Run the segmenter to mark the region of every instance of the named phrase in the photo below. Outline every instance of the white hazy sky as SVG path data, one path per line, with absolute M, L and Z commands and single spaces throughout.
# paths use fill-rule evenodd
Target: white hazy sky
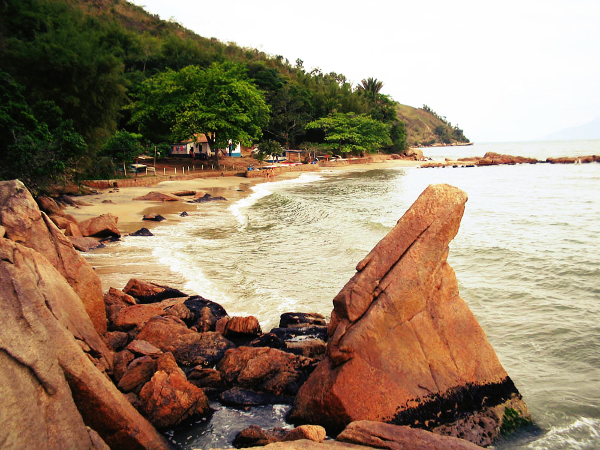
M 464 130 L 466 136 L 476 142 L 534 140 L 556 131 L 584 124 L 600 116 L 600 0 L 506 0 L 502 2 L 479 0 L 399 0 L 341 1 L 319 0 L 288 1 L 260 0 L 134 0 L 133 2 L 166 20 L 173 19 L 202 36 L 257 49 L 272 55 L 281 55 L 294 64 L 297 58 L 303 59 L 305 69 L 319 68 L 324 72 L 343 73 L 354 85 L 364 78 L 373 77 L 384 82 L 383 93 L 404 104 L 419 107 L 425 104 Z

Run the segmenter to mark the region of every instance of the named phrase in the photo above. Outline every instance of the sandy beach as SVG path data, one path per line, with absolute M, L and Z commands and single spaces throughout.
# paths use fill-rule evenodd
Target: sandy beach
M 235 201 L 251 193 L 252 186 L 264 182 L 269 182 L 298 177 L 305 172 L 287 172 L 269 179 L 263 178 L 248 178 L 237 176 L 202 178 L 174 181 L 164 181 L 154 186 L 136 187 L 124 187 L 99 190 L 94 194 L 77 197 L 77 201 L 86 205 L 75 207 L 66 207 L 65 212 L 75 217 L 79 222 L 103 214 L 110 213 L 119 217 L 118 226 L 122 234 L 129 234 L 143 227 L 150 229 L 158 224 L 178 223 L 180 212 L 196 210 L 198 204 L 187 202 L 193 197 L 183 197 L 178 201 L 170 201 L 164 202 L 133 200 L 152 192 L 157 192 L 169 194 L 180 191 L 188 190 L 198 192 L 207 193 L 214 197 L 221 196 L 230 201 Z M 320 172 L 341 171 L 358 171 L 397 167 L 418 167 L 423 163 L 419 161 L 395 160 L 390 159 L 382 162 L 376 162 L 364 164 L 342 165 L 338 166 L 321 168 Z M 143 216 L 152 213 L 166 217 L 168 221 L 158 222 L 142 220 Z

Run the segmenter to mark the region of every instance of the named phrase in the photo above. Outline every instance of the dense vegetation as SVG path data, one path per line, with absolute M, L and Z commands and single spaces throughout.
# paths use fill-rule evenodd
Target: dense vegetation
M 20 177 L 37 192 L 52 183 L 75 181 L 83 177 L 106 177 L 113 172 L 112 164 L 129 159 L 149 146 L 165 148 L 167 143 L 189 138 L 195 133 L 205 133 L 211 144 L 219 147 L 230 140 L 248 145 L 259 143 L 276 148 L 308 148 L 337 153 L 401 152 L 408 147 L 406 126 L 398 114 L 398 104 L 381 92 L 383 82 L 368 77 L 354 88 L 343 74 L 306 71 L 300 58 L 293 65 L 282 57 L 196 35 L 173 21 L 165 21 L 124 0 L 4 0 L 0 5 L 0 179 Z M 460 130 L 439 119 L 435 133 L 441 142 L 456 140 Z M 360 127 L 343 130 L 354 123 Z

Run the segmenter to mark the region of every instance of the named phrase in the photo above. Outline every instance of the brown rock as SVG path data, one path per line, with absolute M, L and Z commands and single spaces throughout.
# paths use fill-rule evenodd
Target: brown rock
M 169 194 L 157 192 L 156 191 L 152 191 L 147 194 L 143 196 L 135 198 L 132 200 L 155 201 L 162 201 L 160 202 L 169 201 L 178 201 L 180 200 L 177 196 Z
M 167 352 L 159 355 L 156 361 L 157 363 L 157 371 L 163 371 L 169 374 L 172 373 L 177 373 L 184 377 L 186 377 L 184 372 L 178 365 L 172 353 Z
M 120 290 L 111 287 L 108 292 L 104 294 L 104 301 L 106 313 L 107 318 L 109 323 L 112 324 L 117 316 L 120 310 L 126 307 L 133 305 L 137 303 L 136 299 Z
M 231 317 L 227 323 L 223 333 L 227 337 L 236 337 L 241 336 L 253 338 L 263 333 L 257 318 L 253 316 L 249 316 L 247 317 Z
M 153 304 L 138 304 L 122 308 L 118 311 L 113 321 L 113 329 L 125 331 L 133 328 L 137 328 L 141 329 L 152 317 L 156 316 L 165 315 L 164 311 L 160 306 Z
M 233 442 L 234 448 L 250 448 L 260 446 L 264 446 L 281 441 L 288 431 L 280 427 L 272 430 L 265 430 L 255 425 L 252 425 L 237 434 Z
M 298 391 L 299 387 L 313 369 L 313 360 L 302 356 L 295 355 L 272 348 L 240 347 L 236 349 L 228 350 L 222 360 L 216 365 L 224 381 L 229 385 L 266 393 L 277 396 L 294 396 Z
M 69 222 L 66 226 L 64 230 L 64 232 L 65 236 L 74 237 L 83 237 L 83 235 L 79 227 L 78 223 L 73 222 Z
M 137 387 L 141 387 L 151 379 L 156 370 L 156 362 L 148 356 L 144 356 L 135 359 L 129 364 L 125 372 L 118 383 L 118 388 L 124 392 L 134 391 Z
M 159 370 L 142 389 L 139 395 L 141 406 L 146 416 L 154 426 L 161 429 L 174 426 L 193 416 L 202 416 L 208 414 L 211 410 L 208 400 L 201 389 L 188 382 L 185 377 L 177 373 L 167 373 Z
M 127 345 L 128 339 L 128 334 L 124 332 L 116 331 L 112 331 L 111 332 L 107 332 L 104 336 L 109 346 L 115 351 L 119 351 Z
M 443 423 L 453 422 L 465 412 L 503 403 L 518 393 L 468 306 L 459 296 L 456 277 L 447 262 L 448 244 L 457 233 L 467 197 L 465 193 L 448 185 L 432 185 L 426 189 L 393 229 L 358 265 L 356 274 L 335 298 L 326 356 L 297 394 L 290 418 L 293 422 L 320 424 L 337 432 L 354 420 L 383 421 L 432 429 Z
M 157 316 L 153 316 L 146 324 L 137 336 L 137 339 L 144 340 L 159 348 L 165 352 L 174 350 L 176 341 L 183 335 L 196 335 L 197 333 L 191 330 L 180 320 L 172 316 L 163 317 Z
M 138 340 L 136 339 L 127 345 L 127 350 L 131 351 L 131 352 L 145 356 L 156 357 L 163 353 L 162 351 L 153 345 L 143 340 Z
M 53 198 L 45 196 L 38 196 L 36 200 L 40 210 L 44 212 L 50 216 L 61 216 L 65 215 L 64 211 L 60 207 Z
M 100 339 L 78 296 L 50 262 L 36 251 L 6 239 L 0 239 L 0 285 L 13 288 L 0 290 L 0 340 L 2 348 L 0 355 L 0 401 L 2 405 L 0 412 L 0 441 L 5 448 L 74 449 L 95 447 L 86 427 L 96 431 L 111 448 L 141 448 L 168 449 L 168 443 L 127 401 L 103 373 L 98 370 L 82 347 L 90 348 L 94 354 L 102 354 L 95 350 Z
M 182 191 L 173 192 L 172 195 L 179 197 L 184 196 L 192 196 L 196 195 L 196 191 L 190 190 L 180 190 Z
M 106 317 L 104 308 L 103 295 L 99 278 L 89 264 L 73 247 L 67 238 L 43 212 L 42 214 L 31 195 L 19 180 L 0 182 L 0 222 L 6 231 L 6 237 L 11 240 L 20 243 L 41 253 L 54 266 L 73 288 L 83 303 L 97 331 L 102 335 L 106 330 Z
M 419 450 L 423 449 L 432 450 L 475 450 L 483 448 L 465 440 L 447 436 L 442 436 L 420 429 L 411 428 L 406 426 L 398 426 L 379 422 L 367 421 L 357 421 L 349 424 L 343 432 L 336 437 L 338 441 L 353 443 L 376 448 L 395 450 L 399 449 L 408 450 Z
M 97 217 L 91 218 L 79 223 L 79 229 L 84 237 L 97 237 L 101 238 L 108 237 L 120 237 L 121 234 L 117 226 L 118 217 L 110 213 L 106 213 Z
M 129 295 L 133 296 L 141 303 L 150 303 L 159 302 L 162 300 L 170 298 L 187 297 L 184 293 L 172 288 L 137 279 L 130 279 L 123 291 Z
M 131 352 L 127 350 L 124 350 L 114 354 L 114 361 L 113 378 L 117 384 L 121 379 L 126 371 L 130 363 L 135 359 L 135 355 Z
M 192 383 L 198 387 L 202 388 L 223 389 L 225 386 L 221 376 L 221 374 L 218 370 L 205 368 L 202 366 L 196 366 L 188 375 L 188 380 Z
M 76 250 L 83 252 L 87 252 L 94 249 L 104 247 L 104 244 L 96 238 L 90 237 L 82 237 L 68 236 L 68 239 Z
M 73 223 L 73 221 L 68 217 L 64 215 L 59 215 L 53 214 L 48 216 L 59 229 L 66 229 L 68 225 Z
M 228 349 L 235 348 L 234 344 L 219 333 L 213 332 L 183 334 L 172 344 L 173 353 L 178 363 L 185 366 L 193 366 L 202 365 L 206 367 L 212 366 L 220 360 Z
M 304 425 L 297 427 L 290 431 L 283 437 L 282 441 L 294 441 L 302 439 L 307 439 L 316 442 L 322 442 L 326 437 L 326 431 L 323 427 L 316 425 Z

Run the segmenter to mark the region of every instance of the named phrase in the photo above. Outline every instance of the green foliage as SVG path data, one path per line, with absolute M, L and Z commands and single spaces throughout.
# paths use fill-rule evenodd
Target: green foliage
M 0 71 L 0 154 L 2 162 L 0 166 L 0 178 L 5 179 L 20 178 L 34 194 L 47 190 L 55 183 L 73 181 L 77 176 L 77 166 L 81 157 L 86 153 L 87 147 L 81 135 L 74 131 L 72 121 L 63 119 L 61 110 L 52 102 L 40 102 L 30 108 L 23 95 L 24 88 L 13 80 L 8 74 Z
M 500 435 L 508 435 L 512 433 L 519 428 L 527 426 L 532 425 L 533 421 L 529 418 L 522 417 L 519 412 L 512 408 L 505 407 L 505 411 L 500 431 Z
M 203 69 L 197 66 L 188 66 L 177 72 L 171 70 L 158 74 L 144 82 L 132 107 L 133 111 L 132 120 L 143 132 L 156 127 L 161 123 L 166 124 L 170 129 L 171 140 L 188 139 L 199 133 L 205 134 L 211 149 L 225 148 L 229 142 L 249 146 L 262 135 L 262 127 L 267 123 L 269 110 L 260 91 L 246 78 L 245 70 L 242 66 L 229 63 L 213 63 L 209 68 Z
M 352 152 L 358 152 L 375 153 L 383 146 L 391 144 L 389 133 L 389 127 L 385 124 L 370 117 L 364 114 L 358 115 L 351 113 L 343 114 L 337 113 L 324 118 L 308 123 L 305 128 L 312 129 L 322 129 L 325 133 L 325 143 L 324 147 L 333 151 L 337 150 L 341 154 Z
M 41 184 L 60 179 L 66 180 L 84 176 L 81 171 L 88 166 L 93 176 L 111 169 L 107 159 L 100 169 L 98 156 L 105 155 L 107 140 L 123 138 L 122 132 L 141 133 L 145 142 L 157 143 L 189 138 L 196 133 L 206 133 L 212 149 L 226 146 L 229 140 L 247 145 L 264 137 L 291 149 L 304 141 L 330 148 L 335 145 L 338 151 L 371 151 L 400 152 L 415 141 L 411 134 L 421 123 L 399 113 L 401 105 L 382 93 L 383 82 L 373 78 L 364 78 L 355 89 L 341 73 L 307 70 L 299 57 L 293 65 L 283 57 L 197 35 L 173 20 L 165 21 L 124 0 L 2 0 L 0 4 L 0 70 L 12 81 L 0 81 L 0 167 L 15 167 L 20 160 L 20 171 L 32 180 L 39 175 Z M 389 138 L 372 143 L 367 139 L 356 140 L 350 134 L 379 135 L 376 131 L 350 129 L 337 141 L 321 127 L 307 127 L 309 123 L 341 116 L 370 117 Z M 448 128 L 439 134 L 453 142 L 468 142 L 460 128 L 447 122 L 424 105 L 420 113 L 427 117 L 420 140 L 440 141 L 440 137 L 432 131 L 441 124 Z M 9 154 L 21 155 L 5 164 Z M 114 156 L 110 158 L 131 158 L 126 154 Z M 2 176 L 9 176 L 7 169 L 0 169 Z M 10 82 L 19 86 L 8 89 Z
M 142 135 L 133 133 L 123 130 L 118 130 L 105 144 L 102 149 L 102 155 L 109 157 L 115 162 L 120 163 L 131 163 L 138 156 L 144 152 L 144 148 L 141 143 Z
M 284 150 L 280 144 L 276 141 L 272 140 L 266 140 L 261 142 L 259 147 L 259 151 L 257 155 L 257 159 L 262 163 L 268 156 L 278 157 L 282 155 Z

